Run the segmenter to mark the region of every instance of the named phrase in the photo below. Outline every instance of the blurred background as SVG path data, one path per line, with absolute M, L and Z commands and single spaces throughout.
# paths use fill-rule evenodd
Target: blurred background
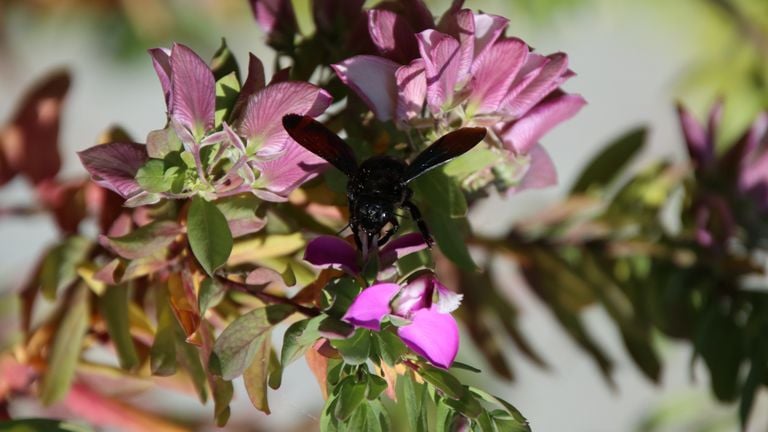
M 768 101 L 756 87 L 765 86 L 765 77 L 756 72 L 755 63 L 768 59 L 768 33 L 758 31 L 768 29 L 768 1 L 689 0 L 636 2 L 628 0 L 467 0 L 466 7 L 509 17 L 509 34 L 520 37 L 541 53 L 566 52 L 577 77 L 567 83 L 567 91 L 582 94 L 590 104 L 575 117 L 542 140 L 559 171 L 560 187 L 487 200 L 471 214 L 472 228 L 481 233 L 500 233 L 516 220 L 537 214 L 561 199 L 579 172 L 601 147 L 633 126 L 649 125 L 650 143 L 635 165 L 663 158 L 682 162 L 686 157 L 673 104 L 681 100 L 701 117 L 719 96 L 726 100 L 722 143 L 737 136 Z M 146 49 L 180 41 L 206 57 L 212 55 L 223 36 L 242 64 L 251 51 L 271 66 L 273 55 L 245 0 L 2 0 L 0 12 L 0 120 L 9 120 L 28 85 L 61 66 L 72 71 L 73 83 L 63 109 L 60 138 L 64 177 L 78 177 L 85 173 L 74 152 L 90 147 L 108 126 L 118 124 L 140 142 L 149 131 L 163 127 L 166 118 L 162 93 Z M 506 287 L 521 308 L 520 326 L 550 365 L 549 371 L 533 366 L 510 346 L 507 354 L 515 364 L 515 381 L 499 380 L 467 342 L 458 359 L 482 366 L 484 373 L 470 378 L 515 404 L 529 419 L 535 431 L 609 432 L 620 431 L 738 431 L 737 405 L 717 405 L 708 388 L 708 376 L 700 365 L 690 370 L 691 345 L 656 339 L 664 368 L 658 385 L 646 380 L 629 359 L 618 332 L 602 308 L 595 306 L 585 311 L 586 326 L 615 362 L 615 387 L 608 386 L 595 365 L 574 342 L 565 335 L 548 310 L 526 288 L 513 268 L 505 268 Z M 270 394 L 273 414 L 268 417 L 254 410 L 239 387 L 228 429 L 279 430 L 315 422 L 323 402 L 317 385 L 303 362 L 296 362 L 287 369 L 282 389 Z M 0 216 L 0 291 L 15 289 L 23 280 L 41 251 L 56 239 L 57 231 L 50 217 L 33 215 L 21 218 Z M 208 421 L 212 407 L 201 408 L 196 398 L 161 392 L 135 396 L 136 404 Z M 30 187 L 19 178 L 0 190 L 0 207 L 28 205 Z M 759 393 L 749 430 L 766 430 L 768 424 L 768 394 Z M 440 15 L 449 1 L 428 1 L 433 12 Z M 36 408 L 33 402 L 19 408 L 32 413 Z

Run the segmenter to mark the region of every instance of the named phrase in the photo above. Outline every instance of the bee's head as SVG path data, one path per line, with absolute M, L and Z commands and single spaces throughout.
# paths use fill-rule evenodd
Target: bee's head
M 359 225 L 364 231 L 370 235 L 378 235 L 383 227 L 393 218 L 393 210 L 392 206 L 377 200 L 361 200 L 358 204 L 356 218 Z

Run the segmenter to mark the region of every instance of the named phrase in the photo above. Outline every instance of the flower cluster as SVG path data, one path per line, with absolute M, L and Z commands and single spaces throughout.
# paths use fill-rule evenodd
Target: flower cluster
M 290 112 L 316 116 L 322 114 L 332 101 L 329 94 L 313 84 L 286 80 L 284 74 L 277 74 L 267 85 L 261 61 L 251 54 L 246 79 L 241 86 L 235 70 L 216 80 L 216 74 L 198 55 L 184 45 L 175 44 L 172 49 L 151 49 L 150 54 L 164 93 L 168 116 L 167 126 L 148 135 L 146 146 L 126 141 L 113 142 L 96 146 L 79 153 L 83 164 L 99 184 L 118 193 L 132 206 L 158 202 L 162 198 L 185 198 L 198 195 L 213 199 L 250 192 L 265 201 L 285 201 L 290 192 L 322 170 L 325 165 L 324 161 L 300 147 L 288 136 L 281 124 L 282 117 Z
M 723 111 L 723 104 L 719 101 L 710 110 L 706 126 L 697 121 L 691 113 L 682 106 L 678 107 L 680 123 L 698 187 L 693 196 L 692 209 L 696 227 L 695 235 L 698 243 L 706 247 L 714 246 L 719 247 L 736 234 L 736 225 L 753 226 L 755 215 L 764 215 L 768 209 L 768 133 L 768 112 L 759 114 L 749 129 L 721 155 L 716 154 L 716 141 Z

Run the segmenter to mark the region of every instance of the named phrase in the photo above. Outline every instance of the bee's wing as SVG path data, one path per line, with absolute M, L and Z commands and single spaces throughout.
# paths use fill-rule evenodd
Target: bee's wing
M 486 128 L 462 128 L 445 135 L 432 144 L 417 156 L 408 167 L 404 175 L 403 181 L 407 183 L 426 172 L 447 162 L 450 160 L 463 154 L 471 149 L 477 144 L 484 139 L 486 132 Z
M 308 116 L 290 114 L 283 117 L 282 122 L 284 127 L 290 136 L 300 145 L 311 152 L 329 162 L 348 176 L 352 175 L 357 169 L 357 163 L 353 152 L 346 142 L 319 122 Z

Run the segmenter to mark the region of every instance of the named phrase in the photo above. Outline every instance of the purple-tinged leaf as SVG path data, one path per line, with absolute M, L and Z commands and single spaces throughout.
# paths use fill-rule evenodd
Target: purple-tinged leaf
M 280 155 L 284 152 L 289 141 L 289 137 L 282 124 L 282 118 L 288 114 L 301 114 L 315 117 L 323 113 L 332 101 L 330 94 L 316 86 L 308 83 L 288 81 L 270 85 L 250 96 L 239 120 L 235 123 L 237 132 L 248 139 L 247 147 L 255 149 L 257 158 L 273 158 Z
M 426 98 L 427 85 L 423 59 L 416 59 L 408 65 L 402 66 L 396 70 L 395 75 L 397 90 L 397 98 L 395 115 L 398 122 L 406 122 L 419 116 L 421 112 Z
M 374 330 L 379 330 L 382 319 L 391 312 L 390 303 L 400 290 L 400 286 L 393 283 L 380 283 L 369 287 L 365 289 L 357 296 L 344 315 L 343 320 L 356 326 Z
M 696 120 L 692 114 L 681 105 L 678 105 L 677 109 L 682 130 L 691 161 L 698 166 L 706 166 L 714 157 L 714 143 L 708 140 L 707 132 L 701 124 Z
M 316 175 L 327 167 L 327 163 L 322 159 L 306 150 L 290 139 L 281 156 L 275 159 L 266 161 L 257 161 L 252 164 L 262 172 L 257 182 L 259 190 L 252 192 L 264 200 L 278 202 L 286 200 L 288 195 L 296 188 Z
M 368 11 L 368 27 L 371 38 L 378 49 L 381 55 L 400 64 L 407 64 L 419 56 L 418 44 L 416 39 L 414 30 L 408 22 L 405 16 L 396 13 L 392 11 L 380 9 L 373 9 Z
M 527 154 L 547 132 L 559 124 L 575 115 L 587 102 L 579 95 L 560 93 L 551 96 L 534 107 L 521 118 L 508 124 L 501 132 L 500 136 L 505 147 L 517 154 Z
M 470 112 L 480 114 L 491 113 L 498 111 L 519 71 L 525 63 L 528 55 L 528 45 L 520 39 L 506 39 L 497 42 L 475 60 L 472 66 L 474 81 L 469 97 Z
M 386 121 L 392 119 L 395 113 L 398 92 L 395 77 L 395 73 L 400 65 L 385 58 L 367 55 L 361 55 L 353 57 L 331 66 L 342 81 L 351 88 L 366 104 L 380 121 Z
M 249 53 L 249 58 L 248 73 L 232 112 L 231 118 L 238 118 L 246 105 L 249 97 L 265 88 L 266 82 L 264 67 L 260 59 L 251 53 Z
M 136 195 L 142 191 L 135 179 L 136 172 L 144 165 L 148 158 L 145 145 L 127 142 L 113 142 L 94 146 L 78 153 L 81 162 L 96 183 L 119 194 L 125 199 Z
M 348 242 L 336 236 L 319 236 L 308 243 L 303 259 L 320 268 L 331 268 L 341 270 L 352 275 L 358 275 L 361 269 L 358 260 L 358 254 L 356 249 Z
M 171 68 L 170 57 L 171 51 L 165 48 L 155 48 L 147 50 L 152 59 L 153 67 L 155 70 L 161 85 L 167 107 L 170 112 L 171 109 L 172 100 L 171 93 L 172 88 L 171 85 Z
M 188 47 L 180 44 L 174 44 L 170 57 L 171 69 L 171 92 L 172 104 L 169 108 L 171 117 L 197 137 L 201 137 L 213 128 L 214 124 L 215 104 L 215 81 L 213 73 L 206 63 Z
M 542 145 L 536 144 L 530 150 L 528 154 L 529 159 L 528 166 L 525 173 L 519 183 L 507 191 L 508 195 L 531 189 L 540 189 L 553 186 L 557 184 L 558 180 L 556 169 L 549 155 Z
M 435 308 L 418 310 L 411 318 L 411 324 L 397 328 L 398 334 L 409 348 L 435 365 L 446 369 L 450 367 L 458 353 L 459 343 L 459 335 L 458 326 L 455 320 L 450 314 L 440 313 Z
M 450 15 L 450 19 L 445 19 L 441 21 L 439 30 L 444 33 L 459 41 L 460 47 L 458 54 L 458 77 L 457 81 L 458 85 L 465 84 L 469 78 L 470 69 L 473 60 L 476 56 L 474 52 L 475 42 L 475 20 L 474 13 L 468 9 L 463 9 Z
M 461 47 L 458 41 L 449 35 L 433 30 L 426 30 L 417 35 L 421 55 L 424 61 L 427 85 L 427 100 L 430 110 L 434 113 L 438 113 L 451 104 L 459 76 L 461 65 Z
M 383 268 L 391 266 L 399 259 L 407 255 L 426 249 L 427 245 L 422 234 L 414 232 L 403 235 L 389 242 L 380 250 L 379 254 L 380 266 Z
M 564 79 L 564 75 L 569 78 L 572 74 L 567 70 L 568 62 L 567 54 L 557 53 L 543 58 L 531 55 L 528 56 L 528 62 L 523 68 L 518 79 L 512 86 L 503 104 L 505 110 L 511 117 L 518 118 L 522 116 L 560 86 Z M 531 71 L 526 73 L 526 69 L 535 65 Z

